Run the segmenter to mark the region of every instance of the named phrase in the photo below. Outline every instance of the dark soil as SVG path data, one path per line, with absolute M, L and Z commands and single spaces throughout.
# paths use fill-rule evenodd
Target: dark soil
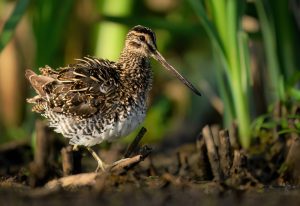
M 37 135 L 34 155 L 28 141 L 11 142 L 0 146 L 0 205 L 51 205 L 62 204 L 79 205 L 86 204 L 91 205 L 102 204 L 125 205 L 202 205 L 231 205 L 235 204 L 252 205 L 256 204 L 273 205 L 300 205 L 299 175 L 300 151 L 299 137 L 294 134 L 280 135 L 267 142 L 256 141 L 252 147 L 254 152 L 242 150 L 238 143 L 236 136 L 236 127 L 232 127 L 230 131 L 224 130 L 219 131 L 218 127 L 210 126 L 204 127 L 200 135 L 195 138 L 195 142 L 183 145 L 177 148 L 168 148 L 160 149 L 154 145 L 148 146 L 139 144 L 142 134 L 126 149 L 122 144 L 114 143 L 109 147 L 100 149 L 100 156 L 107 162 L 113 162 L 124 156 L 130 158 L 126 162 L 105 172 L 93 173 L 97 163 L 83 148 L 78 151 L 74 151 L 64 143 L 41 122 L 36 122 Z

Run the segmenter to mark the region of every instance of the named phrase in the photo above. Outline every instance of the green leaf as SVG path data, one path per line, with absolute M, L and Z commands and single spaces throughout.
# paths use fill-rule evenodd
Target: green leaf
M 0 36 L 0 53 L 6 45 L 10 40 L 15 30 L 15 29 L 21 18 L 24 14 L 29 3 L 29 0 L 19 0 L 19 1 L 16 5 L 11 15 L 5 23 L 3 29 L 3 30 Z

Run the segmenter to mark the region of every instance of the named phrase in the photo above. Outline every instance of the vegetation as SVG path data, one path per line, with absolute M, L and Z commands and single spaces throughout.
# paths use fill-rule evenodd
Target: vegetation
M 194 0 L 190 2 L 194 5 L 195 11 L 202 21 L 204 27 L 209 35 L 212 42 L 218 58 L 221 63 L 224 70 L 219 69 L 216 73 L 218 81 L 218 87 L 225 106 L 224 120 L 226 125 L 228 126 L 236 119 L 238 123 L 241 143 L 244 147 L 248 147 L 250 143 L 250 115 L 251 115 L 249 107 L 250 93 L 250 67 L 248 45 L 248 39 L 247 35 L 243 30 L 241 24 L 245 6 L 245 1 L 216 1 L 212 0 L 207 2 L 208 9 L 206 12 L 204 4 L 199 1 Z M 225 79 L 223 77 L 225 73 Z
M 231 205 L 240 201 L 244 205 L 265 202 L 299 202 L 300 168 L 300 99 L 299 80 L 300 0 L 143 0 L 2 0 L 0 4 L 0 205 L 44 202 L 61 203 L 67 199 L 77 203 L 105 203 L 139 205 L 179 205 L 200 202 L 207 206 L 225 202 Z M 54 133 L 40 117 L 31 112 L 31 106 L 25 100 L 34 94 L 24 76 L 25 69 L 30 68 L 36 71 L 45 64 L 55 68 L 74 63 L 74 59 L 88 55 L 117 60 L 123 47 L 126 33 L 133 26 L 139 24 L 152 28 L 156 34 L 158 50 L 168 61 L 201 91 L 202 97 L 196 96 L 174 77 L 170 77 L 157 62 L 153 61 L 154 82 L 146 118 L 139 133 L 114 143 L 104 143 L 92 149 L 107 163 L 106 172 L 93 172 L 97 163 L 82 147 L 75 149 L 67 144 L 67 140 Z
M 229 0 L 202 0 L 174 1 L 164 4 L 154 3 L 157 1 L 141 1 L 127 0 L 123 2 L 103 0 L 99 1 L 47 0 L 21 0 L 17 1 L 1 1 L 0 6 L 1 19 L 6 19 L 0 35 L 0 79 L 11 80 L 0 84 L 0 115 L 1 142 L 30 136 L 33 130 L 35 118 L 25 103 L 25 97 L 30 97 L 29 88 L 25 90 L 24 69 L 30 67 L 36 70 L 45 65 L 56 67 L 71 63 L 77 58 L 88 54 L 116 60 L 123 46 L 124 36 L 130 27 L 137 24 L 148 26 L 157 32 L 158 48 L 170 62 L 203 91 L 205 97 L 199 98 L 195 97 L 175 80 L 162 71 L 159 65 L 154 63 L 155 82 L 151 101 L 152 106 L 144 125 L 148 129 L 147 140 L 159 141 L 164 135 L 173 136 L 178 133 L 193 137 L 207 123 L 220 123 L 216 110 L 222 116 L 224 127 L 228 128 L 234 123 L 238 123 L 240 143 L 246 148 L 250 146 L 251 138 L 258 134 L 259 127 L 269 114 L 269 109 L 278 102 L 293 104 L 299 101 L 300 95 L 297 85 L 299 78 L 299 49 L 295 46 L 299 44 L 299 26 L 299 18 L 294 10 L 290 9 L 289 4 L 297 5 L 296 1 L 268 0 L 241 1 Z M 14 68 L 9 64 L 5 54 L 14 58 Z M 8 15 L 5 8 L 15 8 Z M 258 51 L 264 50 L 262 59 Z M 207 42 L 207 38 L 211 41 L 212 48 Z M 16 102 L 16 96 L 22 99 Z M 246 25 L 254 25 L 253 29 Z M 216 99 L 220 104 L 214 104 Z

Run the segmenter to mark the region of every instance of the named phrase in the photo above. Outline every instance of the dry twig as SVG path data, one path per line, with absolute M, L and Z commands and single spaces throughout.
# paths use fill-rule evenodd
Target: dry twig
M 218 180 L 222 180 L 222 174 L 220 166 L 220 161 L 219 156 L 217 151 L 216 146 L 214 142 L 211 130 L 209 126 L 207 124 L 203 129 L 202 131 L 206 145 L 207 149 L 207 152 L 213 175 L 215 180 L 220 181 Z

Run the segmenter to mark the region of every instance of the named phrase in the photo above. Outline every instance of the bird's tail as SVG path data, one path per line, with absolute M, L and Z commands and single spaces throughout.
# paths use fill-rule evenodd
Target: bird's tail
M 39 95 L 42 97 L 44 97 L 46 94 L 44 90 L 44 86 L 49 83 L 54 81 L 54 79 L 53 78 L 41 75 L 38 75 L 31 70 L 30 71 L 29 69 L 25 71 L 25 76 L 29 81 L 30 83 L 37 93 Z

